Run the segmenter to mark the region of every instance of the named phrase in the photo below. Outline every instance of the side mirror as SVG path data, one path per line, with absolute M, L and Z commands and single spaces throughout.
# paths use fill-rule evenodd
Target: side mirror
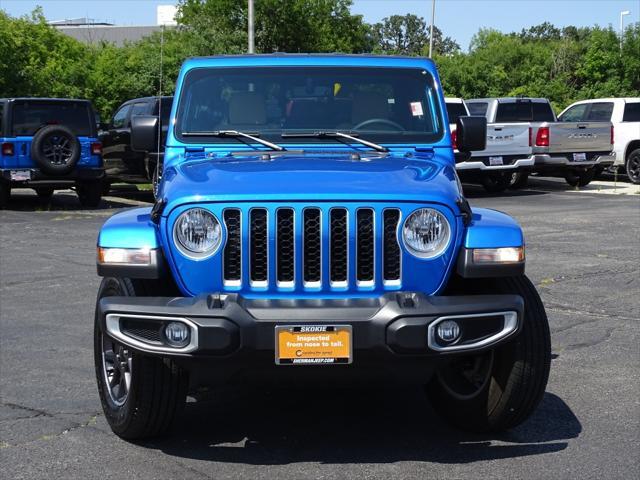
M 457 118 L 456 130 L 457 134 L 456 141 L 456 147 L 461 152 L 467 152 L 484 150 L 486 147 L 487 125 L 486 117 L 476 116 L 461 116 Z
M 136 115 L 131 118 L 131 146 L 132 150 L 142 152 L 155 152 L 158 147 L 158 117 L 147 115 Z

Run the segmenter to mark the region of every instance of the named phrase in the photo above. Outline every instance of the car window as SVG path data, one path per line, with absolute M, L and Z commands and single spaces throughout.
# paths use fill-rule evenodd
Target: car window
M 632 103 L 626 103 L 623 116 L 623 122 L 640 122 L 640 102 L 636 102 Z
M 4 107 L 4 103 L 0 103 L 0 136 L 3 136 L 3 117 Z
M 30 136 L 35 134 L 37 130 L 46 125 L 60 125 L 65 126 L 78 136 L 93 136 L 95 132 L 94 118 L 90 110 L 90 106 L 87 102 L 23 100 L 15 102 L 12 109 L 13 115 L 13 135 L 19 135 Z
M 305 67 L 202 68 L 190 70 L 184 82 L 177 115 L 176 132 L 183 141 L 229 142 L 228 138 L 217 138 L 205 135 L 200 138 L 196 133 L 217 130 L 241 130 L 258 133 L 265 139 L 280 142 L 282 133 L 304 133 L 322 130 L 356 131 L 368 140 L 382 142 L 435 142 L 444 134 L 444 115 L 440 111 L 433 77 L 424 70 L 411 68 Z M 304 141 L 315 142 L 314 138 Z
M 555 115 L 552 108 L 550 104 L 546 102 L 532 102 L 532 121 L 537 122 L 555 122 Z
M 458 117 L 463 116 L 468 116 L 467 111 L 462 103 L 447 103 L 446 106 L 450 125 L 451 124 L 456 124 Z
M 131 105 L 125 105 L 118 110 L 114 115 L 112 121 L 112 128 L 124 128 L 129 126 L 128 115 L 131 109 Z
M 576 122 L 583 121 L 585 116 L 586 111 L 589 104 L 578 104 L 580 105 L 575 105 L 571 107 L 567 110 L 560 116 L 559 116 L 558 120 L 564 122 Z
M 589 121 L 610 121 L 614 106 L 612 102 L 592 103 L 586 119 Z
M 147 103 L 136 103 L 132 106 L 131 113 L 131 117 L 139 115 L 143 115 L 148 114 L 149 109 Z
M 160 117 L 161 125 L 168 125 L 173 101 L 173 97 L 163 97 L 160 101 L 156 102 L 154 111 L 154 115 L 158 116 L 158 111 L 161 103 L 161 110 Z
M 470 113 L 470 115 L 477 116 L 485 116 L 487 111 L 488 105 L 488 103 L 484 102 L 475 102 L 473 103 L 467 103 L 467 107 Z

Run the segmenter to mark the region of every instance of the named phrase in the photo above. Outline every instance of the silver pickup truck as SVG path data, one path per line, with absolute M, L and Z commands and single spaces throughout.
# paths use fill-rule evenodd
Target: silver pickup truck
M 484 151 L 474 152 L 470 158 L 457 164 L 456 168 L 463 179 L 477 177 L 487 190 L 497 192 L 506 189 L 513 181 L 514 173 L 519 173 L 519 184 L 525 183 L 529 173 L 534 172 L 548 176 L 562 176 L 571 186 L 585 186 L 594 178 L 596 166 L 606 167 L 614 163 L 615 157 L 612 153 L 612 124 L 608 122 L 559 122 L 548 100 L 541 98 L 491 98 L 466 100 L 466 105 L 471 115 L 485 116 L 488 122 L 487 137 L 487 147 Z

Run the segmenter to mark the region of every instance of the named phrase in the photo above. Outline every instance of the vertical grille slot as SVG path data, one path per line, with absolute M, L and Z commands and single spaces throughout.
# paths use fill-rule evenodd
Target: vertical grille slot
M 251 281 L 255 284 L 262 284 L 266 285 L 268 278 L 268 236 L 267 213 L 266 209 L 261 208 L 259 209 L 252 209 L 250 213 L 250 228 L 251 232 L 250 239 L 250 269 Z
M 227 237 L 224 252 L 223 278 L 226 282 L 239 284 L 241 280 L 242 263 L 241 232 L 241 217 L 240 210 L 236 209 L 228 209 L 223 212 L 223 217 L 227 233 Z
M 321 217 L 320 210 L 316 208 L 306 208 L 303 213 L 303 250 L 304 282 L 307 284 L 319 284 L 321 280 L 322 263 L 321 248 Z
M 374 280 L 374 255 L 375 251 L 374 240 L 374 213 L 372 209 L 359 209 L 357 212 L 357 281 L 360 283 L 373 284 Z
M 330 271 L 331 283 L 347 285 L 348 265 L 348 235 L 347 210 L 343 208 L 337 208 L 330 211 Z
M 288 208 L 286 209 L 278 209 L 276 214 L 277 218 L 276 240 L 277 270 L 277 279 L 279 283 L 291 284 L 294 282 L 295 270 L 294 222 L 294 211 Z
M 395 209 L 386 209 L 383 215 L 384 224 L 383 239 L 383 276 L 385 281 L 399 281 L 401 274 L 401 254 L 398 242 L 397 233 L 400 216 L 399 210 Z

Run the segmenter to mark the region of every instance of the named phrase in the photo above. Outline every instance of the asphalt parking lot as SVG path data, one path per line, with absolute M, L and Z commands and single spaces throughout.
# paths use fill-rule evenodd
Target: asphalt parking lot
M 530 188 L 493 198 L 472 186 L 468 191 L 472 205 L 499 209 L 516 217 L 523 225 L 527 239 L 528 273 L 542 293 L 551 324 L 553 357 L 550 381 L 541 407 L 527 423 L 504 435 L 470 435 L 451 429 L 436 417 L 419 388 L 302 391 L 227 391 L 210 394 L 190 403 L 173 437 L 134 445 L 112 435 L 101 413 L 93 372 L 92 337 L 94 301 L 99 282 L 95 269 L 95 241 L 99 226 L 117 209 L 150 202 L 149 194 L 123 191 L 106 199 L 101 210 L 79 210 L 74 193 L 58 193 L 50 205 L 43 205 L 31 191 L 16 191 L 8 210 L 0 212 L 0 476 L 5 479 L 58 478 L 216 478 L 640 478 L 640 193 L 625 183 L 597 182 L 581 192 L 569 188 L 561 181 L 532 179 Z

